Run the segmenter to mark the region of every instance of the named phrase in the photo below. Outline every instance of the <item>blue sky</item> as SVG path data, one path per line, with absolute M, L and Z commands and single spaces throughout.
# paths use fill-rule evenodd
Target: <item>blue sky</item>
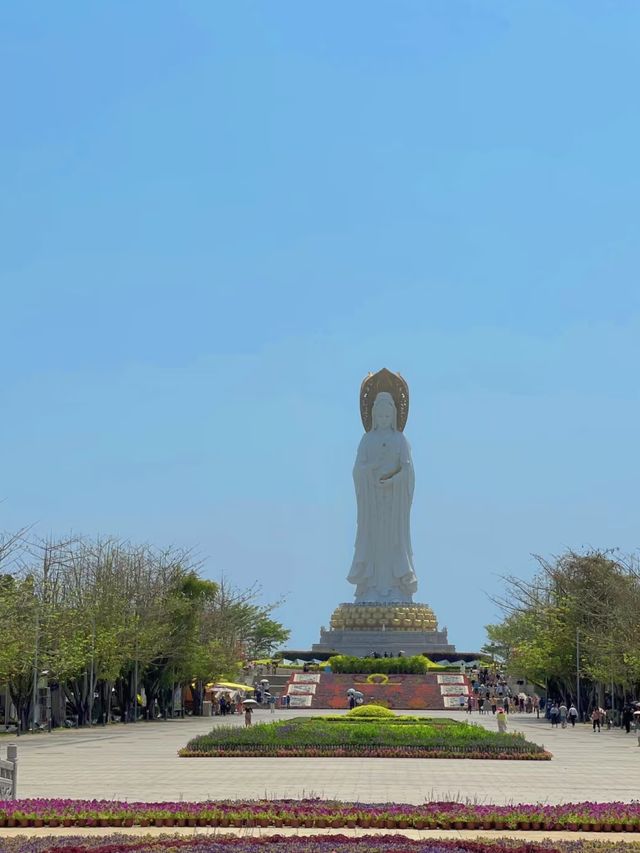
M 0 529 L 36 523 L 38 532 L 104 534 L 196 547 L 213 579 L 223 572 L 242 586 L 259 580 L 266 599 L 288 596 L 278 616 L 293 629 L 292 645 L 308 647 L 337 604 L 353 596 L 347 581 L 356 525 L 351 469 L 359 437 L 358 388 L 364 373 L 384 366 L 404 373 L 413 395 L 406 434 L 413 448 L 417 482 L 412 521 L 419 599 L 431 604 L 460 650 L 480 647 L 501 574 L 529 575 L 534 552 L 548 556 L 570 546 L 638 548 L 640 318 L 639 7 L 636 2 L 476 2 L 176 3 L 142 0 L 134 4 L 20 3 L 0 7 L 0 70 L 4 84 L 0 142 L 1 312 Z

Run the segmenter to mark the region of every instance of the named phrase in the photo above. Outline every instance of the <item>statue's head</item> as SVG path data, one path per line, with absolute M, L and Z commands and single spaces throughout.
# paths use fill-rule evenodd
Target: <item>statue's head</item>
M 397 430 L 397 413 L 395 403 L 392 395 L 388 392 L 380 392 L 377 395 L 372 408 L 372 415 L 373 429 L 383 428 L 382 429 L 391 427 L 393 430 Z

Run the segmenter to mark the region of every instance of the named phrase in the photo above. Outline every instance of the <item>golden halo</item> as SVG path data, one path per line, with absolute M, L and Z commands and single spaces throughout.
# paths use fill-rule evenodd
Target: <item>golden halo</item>
M 397 412 L 397 430 L 403 431 L 407 422 L 409 406 L 409 391 L 407 383 L 399 373 L 394 373 L 384 368 L 375 374 L 369 373 L 362 382 L 360 393 L 360 409 L 362 422 L 366 432 L 370 431 L 372 427 L 372 409 L 377 395 L 381 392 L 389 392 L 394 400 Z

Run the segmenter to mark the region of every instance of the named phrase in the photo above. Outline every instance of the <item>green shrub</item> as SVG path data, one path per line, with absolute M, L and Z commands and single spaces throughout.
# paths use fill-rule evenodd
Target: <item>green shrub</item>
M 368 718 L 384 718 L 395 717 L 394 712 L 385 707 L 377 704 L 371 703 L 372 704 L 356 707 L 347 712 L 345 716 L 349 717 Z
M 262 722 L 246 728 L 242 727 L 217 725 L 209 734 L 194 737 L 180 753 L 184 756 L 221 755 L 285 756 L 296 754 L 296 750 L 302 750 L 301 754 L 325 754 L 335 749 L 338 755 L 366 754 L 379 748 L 400 750 L 394 757 L 415 757 L 415 750 L 425 750 L 436 757 L 521 758 L 549 758 L 543 747 L 527 742 L 521 734 L 491 732 L 480 726 L 441 718 L 407 718 L 400 715 L 387 715 L 384 710 L 371 705 L 358 708 L 359 713 L 375 711 L 376 717 L 366 717 L 345 715 L 338 718 L 299 718 L 270 723 Z
M 336 655 L 329 659 L 328 663 L 333 673 L 364 674 L 380 673 L 387 674 L 425 674 L 429 671 L 431 662 L 425 657 L 421 655 L 410 657 L 384 658 L 362 658 L 345 655 Z

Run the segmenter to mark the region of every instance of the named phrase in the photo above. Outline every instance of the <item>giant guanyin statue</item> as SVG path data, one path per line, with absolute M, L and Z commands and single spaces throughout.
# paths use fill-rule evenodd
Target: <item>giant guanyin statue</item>
M 418 586 L 414 570 L 410 531 L 410 513 L 414 489 L 414 473 L 410 447 L 403 433 L 408 414 L 409 397 L 407 384 L 401 376 L 384 369 L 375 374 L 369 374 L 361 384 L 360 407 L 365 433 L 360 443 L 353 472 L 357 502 L 357 531 L 354 556 L 348 580 L 356 586 L 355 603 L 411 603 Z
M 454 653 L 456 648 L 449 643 L 446 629 L 439 630 L 435 613 L 426 603 L 414 603 L 413 596 L 417 592 L 410 533 L 410 515 L 414 489 L 414 473 L 410 447 L 403 433 L 407 421 L 409 406 L 408 384 L 399 374 L 383 369 L 365 377 L 360 390 L 360 411 L 365 433 L 360 442 L 353 472 L 357 502 L 357 530 L 354 555 L 348 579 L 355 587 L 355 602 L 339 604 L 331 616 L 329 628 L 321 627 L 319 643 L 313 645 L 313 651 L 363 656 L 374 652 L 391 654 Z

